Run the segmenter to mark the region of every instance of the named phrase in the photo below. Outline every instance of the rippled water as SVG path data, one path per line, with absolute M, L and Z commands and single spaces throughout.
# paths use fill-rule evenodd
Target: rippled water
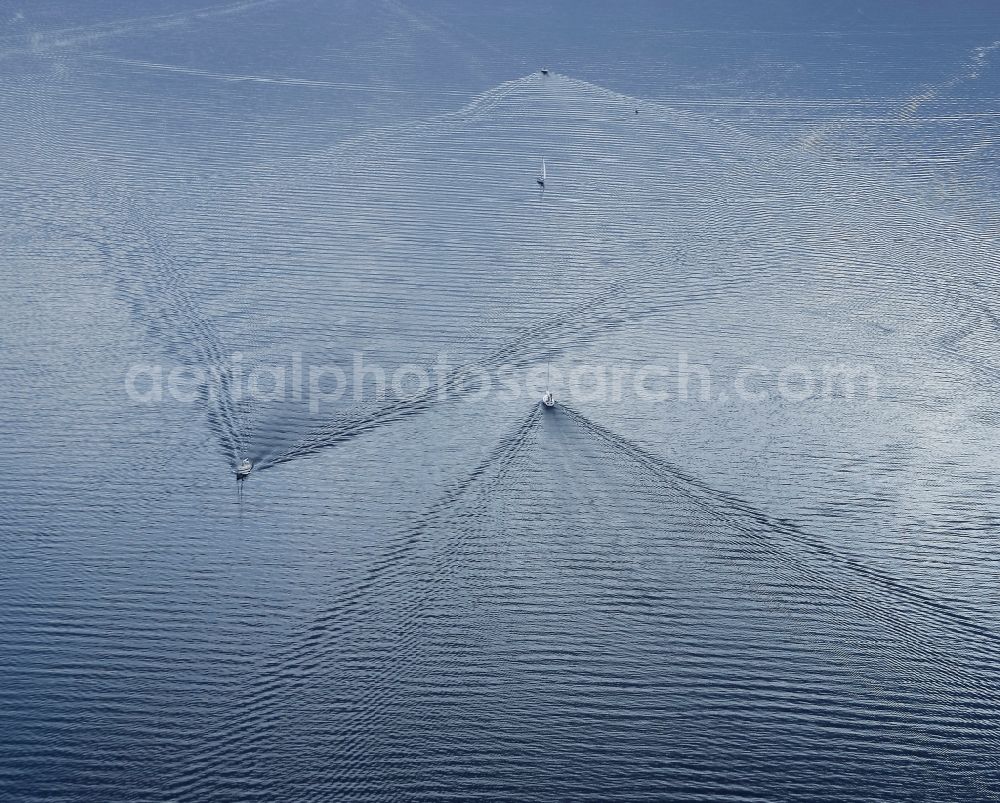
M 988 3 L 935 8 L 836 3 L 813 9 L 794 3 L 468 5 L 264 0 L 217 5 L 50 1 L 0 5 L 2 173 L 0 306 L 0 799 L 18 801 L 452 799 L 996 799 L 1000 791 L 1000 592 L 997 585 L 1000 286 L 995 199 L 1000 13 Z M 357 355 L 388 372 L 446 361 L 430 387 L 380 395 L 364 384 L 337 400 L 254 398 L 232 392 L 254 369 L 321 365 L 350 371 Z M 574 369 L 612 367 L 626 376 L 683 359 L 711 371 L 687 398 L 652 399 L 627 381 L 618 395 L 572 383 Z M 840 364 L 863 366 L 877 377 L 877 393 L 778 394 L 767 376 Z M 187 401 L 130 399 L 125 378 L 135 365 L 216 369 Z M 517 399 L 476 385 L 482 371 L 522 388 Z M 537 405 L 546 368 L 562 404 L 549 412 Z M 761 367 L 751 399 L 733 391 L 747 366 Z M 245 454 L 257 467 L 239 491 L 231 471 Z M 545 192 L 533 181 L 545 158 Z

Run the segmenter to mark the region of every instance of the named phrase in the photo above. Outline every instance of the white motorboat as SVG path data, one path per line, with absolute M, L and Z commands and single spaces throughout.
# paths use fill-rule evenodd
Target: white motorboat
M 242 480 L 246 478 L 253 469 L 253 463 L 248 459 L 244 458 L 238 465 L 235 472 L 237 480 Z
M 553 393 L 547 390 L 542 397 L 542 404 L 548 408 L 552 408 L 556 406 L 556 401 Z
M 537 178 L 536 177 L 536 182 L 541 188 L 545 189 L 546 172 L 546 168 L 545 161 L 546 160 L 542 159 L 541 171 L 541 175 Z

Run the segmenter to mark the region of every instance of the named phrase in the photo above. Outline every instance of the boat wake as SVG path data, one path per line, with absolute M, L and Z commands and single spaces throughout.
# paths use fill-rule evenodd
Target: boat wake
M 383 707 L 388 681 L 403 674 L 409 657 L 419 642 L 422 618 L 429 615 L 428 601 L 446 587 L 475 530 L 473 519 L 483 515 L 483 503 L 498 495 L 518 468 L 529 448 L 542 414 L 536 405 L 470 471 L 444 489 L 439 498 L 398 535 L 391 537 L 359 578 L 337 593 L 334 602 L 325 601 L 306 627 L 292 637 L 290 647 L 265 657 L 239 688 L 240 700 L 230 707 L 235 720 L 214 724 L 213 733 L 198 741 L 183 777 L 172 782 L 171 792 L 180 799 L 201 799 L 203 782 L 217 787 L 219 775 L 249 749 L 274 740 L 282 733 L 281 721 L 293 700 L 314 686 L 318 675 L 334 674 L 343 694 L 353 698 L 342 727 L 343 740 L 337 746 L 338 756 L 330 758 L 338 773 L 353 772 L 350 757 L 366 751 L 366 737 Z M 330 666 L 330 657 L 350 641 L 362 652 L 382 637 L 379 633 L 386 613 L 381 604 L 387 593 L 395 600 L 391 614 L 393 652 L 383 655 L 379 674 L 387 683 L 358 683 L 345 666 Z M 463 527 L 448 530 L 447 521 L 457 516 L 465 519 Z M 444 540 L 426 538 L 432 529 L 452 535 Z
M 773 556 L 787 562 L 791 575 L 833 585 L 838 593 L 850 594 L 853 604 L 866 616 L 900 622 L 916 631 L 926 629 L 930 621 L 938 637 L 944 631 L 977 639 L 977 644 L 988 648 L 980 655 L 987 666 L 1000 665 L 1000 634 L 930 594 L 903 581 L 853 555 L 830 545 L 788 519 L 773 517 L 743 499 L 714 487 L 670 462 L 589 419 L 571 406 L 562 404 L 560 410 L 592 436 L 640 465 L 705 511 L 716 524 L 735 530 L 766 549 Z M 887 608 L 883 602 L 874 602 L 870 592 L 877 588 L 890 599 L 907 602 L 906 608 Z M 843 570 L 865 581 L 866 596 L 857 596 L 855 584 L 844 584 L 840 579 Z M 942 654 L 941 658 L 953 664 L 954 655 Z M 919 641 L 919 650 L 928 649 L 928 641 Z M 955 663 L 956 671 L 962 664 Z

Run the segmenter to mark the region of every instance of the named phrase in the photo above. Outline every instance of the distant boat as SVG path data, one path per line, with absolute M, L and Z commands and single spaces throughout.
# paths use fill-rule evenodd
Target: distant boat
M 547 388 L 550 386 L 550 367 L 547 363 L 546 378 L 546 389 L 542 397 L 542 404 L 548 408 L 552 408 L 556 406 L 556 402 L 553 392 Z
M 252 470 L 253 466 L 252 462 L 248 459 L 244 458 L 239 464 L 236 469 L 236 476 L 237 480 L 242 480 L 246 478 Z
M 547 76 L 549 74 L 549 70 L 547 69 L 541 69 L 540 71 L 543 76 Z
M 541 173 L 540 177 L 536 178 L 536 182 L 540 187 L 544 189 L 545 185 L 546 175 L 546 167 L 544 158 L 542 158 Z

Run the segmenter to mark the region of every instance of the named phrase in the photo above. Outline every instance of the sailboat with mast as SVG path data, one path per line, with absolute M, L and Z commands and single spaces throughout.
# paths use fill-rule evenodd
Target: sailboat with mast
M 556 402 L 554 394 L 550 389 L 550 367 L 547 362 L 546 389 L 542 397 L 542 404 L 547 408 L 552 408 L 556 406 Z

